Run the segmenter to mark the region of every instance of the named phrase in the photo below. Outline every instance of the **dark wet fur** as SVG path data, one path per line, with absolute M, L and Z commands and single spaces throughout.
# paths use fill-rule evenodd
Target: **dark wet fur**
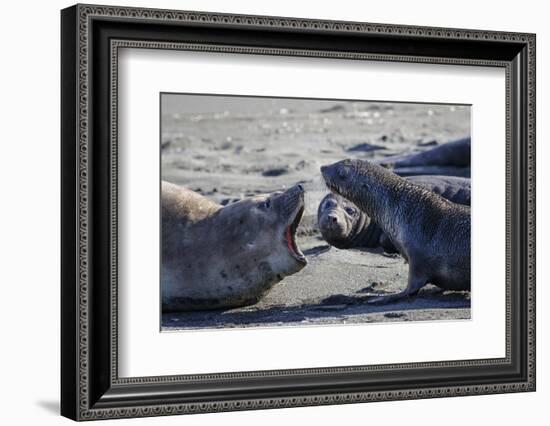
M 328 198 L 333 197 L 337 202 L 341 203 L 342 197 L 334 194 L 327 194 L 320 203 L 317 216 L 320 230 L 325 240 L 335 247 L 344 249 L 362 247 L 372 248 L 377 247 L 382 247 L 388 253 L 394 253 L 398 252 L 387 236 L 382 231 L 380 227 L 363 212 L 361 213 L 361 217 L 356 218 L 356 222 L 352 231 L 344 238 L 333 239 L 321 225 L 321 219 L 324 214 L 327 214 L 327 209 L 323 209 L 325 202 Z M 455 203 L 466 205 L 470 205 L 471 194 L 470 187 L 470 179 L 456 177 L 442 176 L 414 176 L 406 178 L 408 181 L 421 186 Z
M 348 199 L 354 203 L 380 226 L 391 242 L 409 263 L 409 282 L 406 290 L 398 294 L 377 298 L 382 302 L 392 301 L 402 297 L 413 295 L 428 282 L 445 289 L 454 290 L 470 290 L 470 207 L 453 203 L 423 187 L 407 180 L 378 165 L 366 161 L 356 160 L 345 160 L 322 168 L 323 175 L 328 186 L 335 192 Z

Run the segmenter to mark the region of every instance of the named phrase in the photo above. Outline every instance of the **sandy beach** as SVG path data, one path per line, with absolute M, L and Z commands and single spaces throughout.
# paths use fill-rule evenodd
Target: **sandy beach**
M 316 215 L 319 202 L 328 192 L 321 178 L 319 166 L 347 158 L 374 159 L 410 152 L 417 152 L 470 135 L 470 110 L 469 106 L 368 102 L 322 101 L 162 94 L 161 114 L 162 179 L 185 186 L 223 205 L 251 195 L 278 191 L 300 182 L 306 189 L 306 210 L 297 234 L 297 243 L 308 259 L 308 267 L 276 284 L 260 302 L 252 306 L 222 311 L 172 313 L 162 315 L 162 330 L 206 328 L 328 324 L 390 321 L 453 320 L 470 318 L 470 293 L 440 292 L 436 287 L 427 286 L 416 298 L 382 306 L 365 304 L 368 295 L 397 292 L 406 286 L 408 268 L 401 256 L 384 254 L 382 250 L 351 249 L 341 250 L 329 246 L 321 237 L 316 224 Z

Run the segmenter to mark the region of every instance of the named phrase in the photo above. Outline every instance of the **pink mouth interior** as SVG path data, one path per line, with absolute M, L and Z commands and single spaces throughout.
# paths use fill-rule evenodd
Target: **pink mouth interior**
M 304 258 L 303 254 L 300 251 L 297 246 L 295 239 L 295 233 L 300 221 L 303 214 L 304 208 L 302 206 L 294 218 L 293 222 L 288 226 L 286 228 L 284 234 L 284 238 L 286 242 L 287 247 L 291 254 L 297 258 L 302 259 Z
M 286 239 L 288 249 L 297 256 L 301 256 L 300 255 L 297 251 L 297 249 L 294 241 L 292 237 L 292 233 L 291 228 L 290 226 L 286 228 L 285 235 L 285 241 Z

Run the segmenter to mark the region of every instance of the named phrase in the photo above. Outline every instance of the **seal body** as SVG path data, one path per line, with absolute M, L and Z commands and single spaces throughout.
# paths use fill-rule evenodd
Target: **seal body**
M 397 250 L 375 222 L 352 202 L 334 193 L 328 193 L 320 203 L 317 215 L 319 228 L 324 239 L 333 246 L 343 249 L 358 247 L 383 247 L 386 252 L 394 254 Z M 408 181 L 426 188 L 452 202 L 469 206 L 471 197 L 470 179 L 451 176 L 429 176 L 416 176 L 406 177 Z
M 326 183 L 331 190 L 351 201 L 370 217 L 381 229 L 409 264 L 409 274 L 407 288 L 399 293 L 372 299 L 372 303 L 385 303 L 416 294 L 425 284 L 430 283 L 446 290 L 470 290 L 470 207 L 453 203 L 425 188 L 409 181 L 376 164 L 359 160 L 344 160 L 328 166 L 320 167 Z
M 377 161 L 377 164 L 383 165 L 392 168 L 395 173 L 402 176 L 423 175 L 444 175 L 470 177 L 471 151 L 471 138 L 467 137 L 446 143 L 420 153 L 399 155 L 387 157 Z
M 455 203 L 470 206 L 471 202 L 471 182 L 470 178 L 452 176 L 436 175 L 423 175 L 419 176 L 412 176 L 406 177 L 406 180 L 414 184 L 419 185 L 444 198 Z
M 301 270 L 308 263 L 295 243 L 295 233 L 304 209 L 303 189 L 299 184 L 284 192 L 280 192 L 248 198 L 223 207 L 190 190 L 164 181 L 161 189 L 162 241 L 162 267 L 161 276 L 162 306 L 164 312 L 194 310 L 221 309 L 254 304 L 275 284 L 285 277 Z

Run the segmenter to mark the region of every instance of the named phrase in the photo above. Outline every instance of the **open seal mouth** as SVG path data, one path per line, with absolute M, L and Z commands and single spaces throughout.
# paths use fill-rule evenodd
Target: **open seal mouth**
M 296 231 L 302 217 L 304 210 L 303 203 L 299 208 L 293 220 L 286 228 L 284 234 L 284 239 L 287 245 L 288 250 L 294 258 L 300 262 L 307 263 L 306 259 L 304 255 L 298 247 L 295 240 L 296 236 Z

